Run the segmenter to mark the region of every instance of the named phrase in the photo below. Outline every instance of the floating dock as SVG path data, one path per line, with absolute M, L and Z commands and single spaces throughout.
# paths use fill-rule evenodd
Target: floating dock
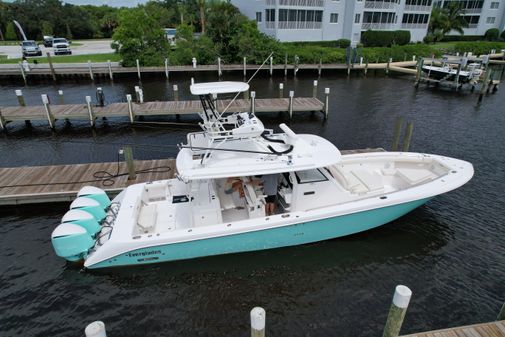
M 494 322 L 484 323 L 452 328 L 431 331 L 401 336 L 403 337 L 505 337 L 505 321 L 496 321 Z

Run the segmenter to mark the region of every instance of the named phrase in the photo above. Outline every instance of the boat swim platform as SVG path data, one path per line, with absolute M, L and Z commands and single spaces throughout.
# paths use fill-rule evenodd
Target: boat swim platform
M 201 102 L 197 100 L 190 100 L 186 101 L 156 101 L 140 103 L 112 103 L 102 107 L 89 104 L 69 104 L 55 105 L 51 104 L 38 106 L 8 106 L 0 107 L 0 129 L 4 129 L 7 123 L 18 121 L 48 121 L 50 126 L 54 128 L 54 120 L 88 120 L 93 126 L 97 118 L 126 117 L 133 123 L 135 118 L 141 116 L 183 115 L 194 114 L 202 111 Z M 304 112 L 319 111 L 324 112 L 325 104 L 315 97 L 292 97 L 292 104 L 290 98 L 276 98 L 254 99 L 254 113 L 277 112 Z M 246 112 L 251 111 L 252 99 L 236 99 L 229 107 L 229 112 Z M 218 100 L 218 111 L 223 111 L 231 100 Z
M 483 323 L 451 328 L 411 334 L 402 336 L 403 337 L 505 337 L 505 321 L 494 321 L 496 322 Z
M 10 168 L 0 168 L 0 206 L 58 202 L 66 202 L 74 200 L 78 191 L 85 186 L 94 186 L 104 189 L 110 196 L 114 196 L 130 185 L 140 183 L 173 178 L 177 172 L 174 158 L 154 160 L 135 160 L 134 163 L 136 175 L 136 179 L 128 179 L 128 170 L 126 162 L 119 162 L 119 171 L 118 170 L 118 162 L 112 162 L 43 166 L 26 166 Z M 377 152 L 385 151 L 381 147 L 355 150 L 341 150 L 342 154 Z M 104 171 L 114 175 L 119 172 L 120 176 L 100 179 L 96 178 L 94 173 Z

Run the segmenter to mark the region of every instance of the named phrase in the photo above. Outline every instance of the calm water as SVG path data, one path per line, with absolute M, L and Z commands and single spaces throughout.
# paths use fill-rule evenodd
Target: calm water
M 331 87 L 331 116 L 325 124 L 319 114 L 299 114 L 289 124 L 297 133 L 319 133 L 343 149 L 383 146 L 390 149 L 395 119 L 400 115 L 416 124 L 410 150 L 452 156 L 472 162 L 476 172 L 472 181 L 458 190 L 439 197 L 401 219 L 375 230 L 344 238 L 303 246 L 147 266 L 88 272 L 71 267 L 53 253 L 49 235 L 68 208 L 68 204 L 59 204 L 0 208 L 0 336 L 80 336 L 86 324 L 98 319 L 105 321 L 109 336 L 249 336 L 249 309 L 259 305 L 267 310 L 267 334 L 271 336 L 377 336 L 381 334 L 395 284 L 406 284 L 415 292 L 404 325 L 403 333 L 493 320 L 505 298 L 505 241 L 503 237 L 505 213 L 502 196 L 505 186 L 504 88 L 477 105 L 477 96 L 422 88 L 415 90 L 409 79 L 376 77 L 348 79 L 337 74 L 324 74 L 320 81 L 320 92 Z M 29 128 L 22 123 L 9 125 L 9 133 L 0 135 L 0 166 L 40 165 L 114 160 L 121 143 L 136 143 L 135 157 L 150 159 L 175 156 L 174 144 L 183 141 L 186 133 L 195 130 L 195 126 L 131 127 L 125 119 L 98 121 L 97 129 L 91 130 L 85 122 L 66 125 L 60 120 L 56 133 L 50 132 L 44 122 Z M 114 83 L 67 82 L 54 87 L 50 82 L 33 84 L 23 89 L 28 104 L 40 104 L 40 94 L 47 93 L 56 101 L 57 89 L 63 89 L 67 103 L 82 103 L 86 94 L 94 96 L 95 86 L 104 86 L 107 102 L 121 101 L 139 82 L 123 79 Z M 181 99 L 189 98 L 189 77 L 173 77 L 170 82 L 160 79 L 144 79 L 143 84 L 146 100 L 171 99 L 171 85 L 179 84 Z M 285 78 L 259 77 L 251 83 L 258 97 L 276 97 L 278 84 Z M 305 76 L 285 81 L 285 93 L 293 89 L 298 96 L 311 95 L 313 76 Z M 14 91 L 20 84 L 0 83 L 0 105 L 17 105 Z M 261 117 L 268 127 L 274 127 L 285 119 L 274 113 Z M 213 75 L 199 75 L 195 81 L 216 80 Z M 197 118 L 183 117 L 182 122 L 194 124 Z M 227 74 L 226 79 L 242 79 Z M 148 144 L 167 147 L 147 148 Z

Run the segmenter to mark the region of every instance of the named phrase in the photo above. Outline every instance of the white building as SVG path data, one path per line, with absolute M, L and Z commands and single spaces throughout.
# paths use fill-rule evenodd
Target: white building
M 242 13 L 252 19 L 256 19 L 259 30 L 282 41 L 312 41 L 348 39 L 355 43 L 360 41 L 361 33 L 369 29 L 378 30 L 407 30 L 411 32 L 411 41 L 421 41 L 427 33 L 428 24 L 432 7 L 432 0 L 231 0 L 232 4 L 238 7 Z
M 468 28 L 464 29 L 464 35 L 484 35 L 487 30 L 491 28 L 498 28 L 502 32 L 505 28 L 505 1 L 501 0 L 473 0 L 469 1 L 457 0 L 436 0 L 434 3 L 435 6 L 443 7 L 447 6 L 451 3 L 456 3 L 462 7 L 464 11 L 464 17 L 469 24 Z

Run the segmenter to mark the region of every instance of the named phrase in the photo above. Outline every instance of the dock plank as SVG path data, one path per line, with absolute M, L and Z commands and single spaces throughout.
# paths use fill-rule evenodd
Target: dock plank
M 483 323 L 465 326 L 436 330 L 420 333 L 415 333 L 407 335 L 403 335 L 402 337 L 419 337 L 423 336 L 430 337 L 505 337 L 505 321 L 500 321 L 496 322 Z

